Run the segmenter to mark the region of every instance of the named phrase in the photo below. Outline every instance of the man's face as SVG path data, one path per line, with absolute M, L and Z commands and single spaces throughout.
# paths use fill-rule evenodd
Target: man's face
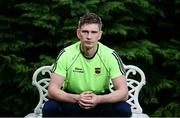
M 95 47 L 97 45 L 98 41 L 101 37 L 102 35 L 102 30 L 101 32 L 98 26 L 98 24 L 83 24 L 85 25 L 81 26 L 81 28 L 77 30 L 77 37 L 80 39 L 81 43 L 82 46 L 89 49 Z

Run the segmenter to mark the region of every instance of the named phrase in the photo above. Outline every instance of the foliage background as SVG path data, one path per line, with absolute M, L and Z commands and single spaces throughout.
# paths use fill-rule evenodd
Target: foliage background
M 139 100 L 144 112 L 150 116 L 180 116 L 180 104 L 178 100 L 180 93 L 180 84 L 179 80 L 180 76 L 180 40 L 180 28 L 179 24 L 180 18 L 180 0 L 96 0 L 19 0 L 1 0 L 0 3 L 0 87 L 0 116 L 24 116 L 29 113 L 32 112 L 38 101 L 38 93 L 35 87 L 31 85 L 31 78 L 34 71 L 40 66 L 52 64 L 55 60 L 58 53 L 62 48 L 71 44 L 77 41 L 76 34 L 77 23 L 80 16 L 87 12 L 94 12 L 101 16 L 103 21 L 103 29 L 104 33 L 101 42 L 108 46 L 117 50 L 122 59 L 125 64 L 132 64 L 140 67 L 145 72 L 147 83 L 141 91 Z

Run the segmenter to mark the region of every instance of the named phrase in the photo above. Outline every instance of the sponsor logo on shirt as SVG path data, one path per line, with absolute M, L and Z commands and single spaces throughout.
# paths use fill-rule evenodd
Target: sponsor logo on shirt
M 73 72 L 84 73 L 84 70 L 81 68 L 75 67 L 73 71 Z

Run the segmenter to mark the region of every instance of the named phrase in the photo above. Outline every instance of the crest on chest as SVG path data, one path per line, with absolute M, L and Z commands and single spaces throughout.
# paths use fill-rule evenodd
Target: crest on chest
M 101 68 L 100 67 L 96 67 L 95 70 L 95 74 L 98 75 L 101 73 Z

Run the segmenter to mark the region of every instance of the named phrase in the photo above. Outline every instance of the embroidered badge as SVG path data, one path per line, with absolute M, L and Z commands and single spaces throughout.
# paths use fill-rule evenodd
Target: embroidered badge
M 95 68 L 95 72 L 96 74 L 100 74 L 101 72 L 101 68 Z

